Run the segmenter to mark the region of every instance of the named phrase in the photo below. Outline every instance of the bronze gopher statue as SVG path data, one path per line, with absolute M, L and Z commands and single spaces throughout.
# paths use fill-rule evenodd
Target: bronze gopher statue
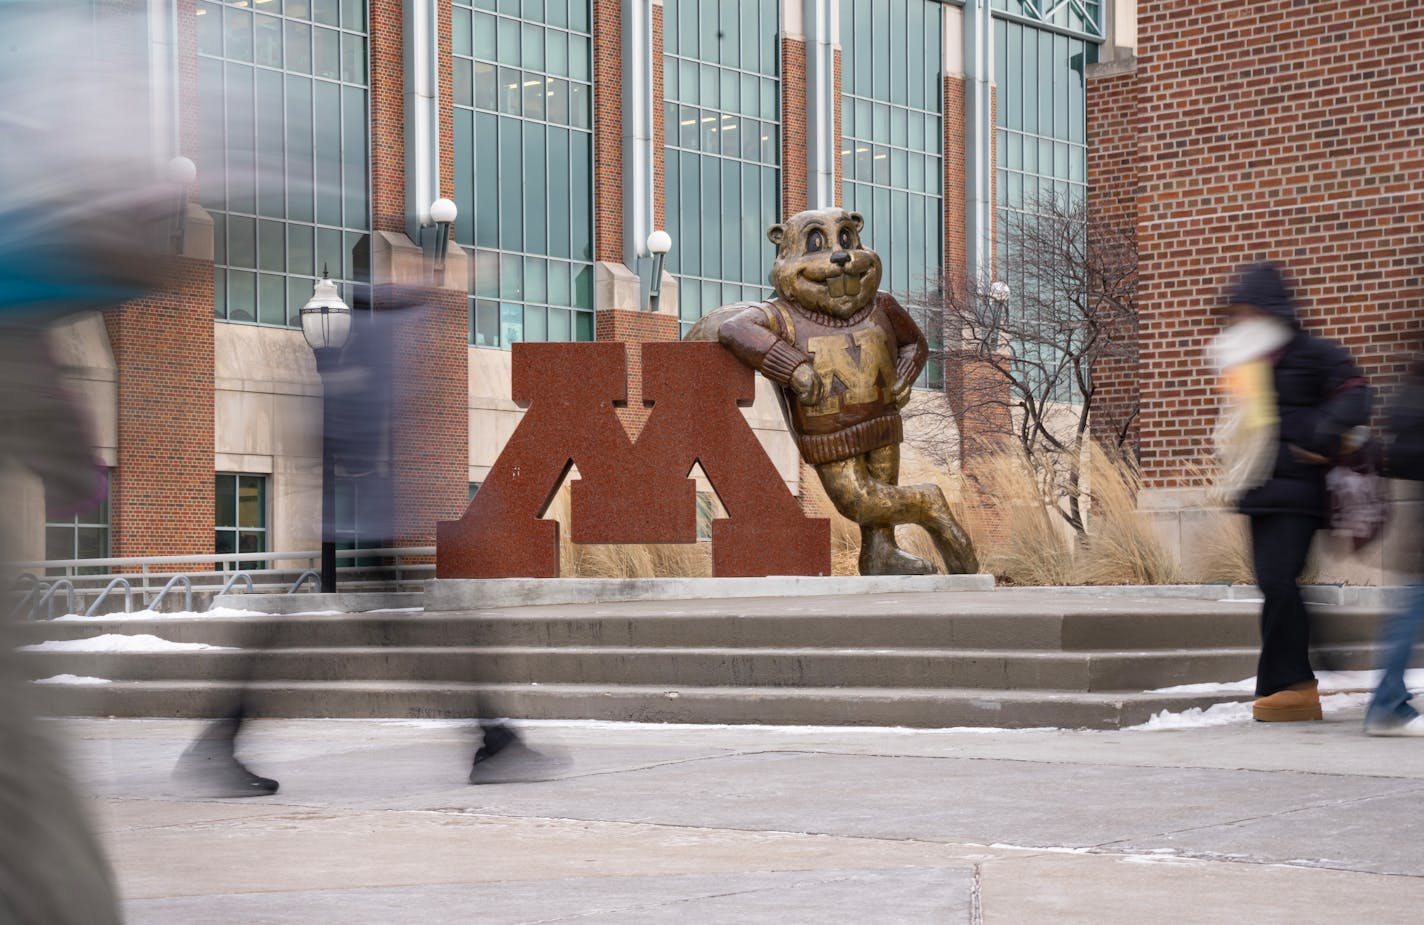
M 718 340 L 740 360 L 779 385 L 783 411 L 804 460 L 814 466 L 836 510 L 861 526 L 859 570 L 862 575 L 934 573 L 932 564 L 897 547 L 893 528 L 900 523 L 918 524 L 929 532 L 950 573 L 973 573 L 979 569 L 971 541 L 951 513 L 941 490 L 933 484 L 898 485 L 902 425 L 901 411 L 928 356 L 926 339 L 912 318 L 892 296 L 877 291 L 883 273 L 879 256 L 861 243 L 862 216 L 839 209 L 804 211 L 768 229 L 768 239 L 778 247 L 770 278 L 776 293 L 768 302 L 727 305 L 705 316 L 688 333 L 687 340 Z

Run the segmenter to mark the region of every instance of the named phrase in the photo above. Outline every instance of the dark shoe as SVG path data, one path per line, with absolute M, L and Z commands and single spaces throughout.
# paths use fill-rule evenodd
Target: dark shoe
M 1323 716 L 1318 690 L 1318 681 L 1312 680 L 1292 685 L 1285 689 L 1256 700 L 1253 706 L 1253 719 L 1263 722 L 1283 722 L 1321 720 Z
M 214 797 L 239 797 L 266 796 L 277 792 L 279 785 L 277 781 L 258 776 L 233 757 L 207 758 L 188 752 L 180 761 L 173 776 L 186 793 L 197 796 Z
M 508 725 L 503 723 L 482 725 L 483 735 L 483 741 L 474 754 L 472 765 L 472 778 L 470 782 L 475 783 L 473 766 L 477 766 L 491 759 L 511 745 L 520 743 L 520 739 L 516 732 Z

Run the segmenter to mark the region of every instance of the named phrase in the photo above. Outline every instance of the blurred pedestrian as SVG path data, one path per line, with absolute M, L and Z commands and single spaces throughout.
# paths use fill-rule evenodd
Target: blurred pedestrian
M 1254 571 L 1264 599 L 1260 619 L 1262 645 L 1258 663 L 1253 717 L 1259 721 L 1319 720 L 1322 716 L 1317 683 L 1309 660 L 1310 620 L 1298 584 L 1317 530 L 1326 524 L 1330 509 L 1326 486 L 1326 471 L 1344 449 L 1345 434 L 1369 421 L 1371 398 L 1366 381 L 1344 347 L 1303 330 L 1291 291 L 1279 266 L 1266 262 L 1247 266 L 1229 292 L 1227 311 L 1229 327 L 1214 343 L 1219 353 L 1240 339 L 1254 342 L 1240 388 L 1251 397 L 1246 402 L 1246 459 L 1238 462 L 1233 496 L 1237 510 L 1249 517 Z
M 120 52 L 136 21 L 123 9 L 101 17 L 93 3 L 70 0 L 3 0 L 0 4 L 0 326 L 0 463 L 27 469 L 42 481 L 48 509 L 72 514 L 91 510 L 105 495 L 104 472 L 96 459 L 86 414 L 61 385 L 62 376 L 49 351 L 47 329 L 54 320 L 81 311 L 110 307 L 150 289 L 165 272 L 159 254 L 175 221 L 174 207 L 180 191 L 159 181 L 145 131 L 147 68 Z M 39 717 L 44 711 L 43 690 L 30 683 L 16 653 L 11 622 L 0 617 L 0 922 L 22 925 L 107 925 L 121 920 L 110 870 L 67 775 L 63 755 Z M 5 547 L 19 502 L 4 497 L 0 509 L 11 515 L 0 529 L 0 545 Z
M 1413 546 L 1413 561 L 1406 566 L 1415 572 L 1415 580 L 1407 605 L 1387 618 L 1382 628 L 1378 668 L 1383 672 L 1366 713 L 1365 732 L 1377 736 L 1424 736 L 1424 718 L 1409 702 L 1412 696 L 1405 684 L 1405 673 L 1424 624 L 1424 573 L 1420 569 L 1418 546 Z M 1400 479 L 1424 483 L 1424 354 L 1416 360 L 1392 406 L 1388 419 L 1384 474 Z
M 30 925 L 101 925 L 120 921 L 109 868 L 73 790 L 58 747 L 37 717 L 43 713 L 42 691 L 30 682 L 16 650 L 15 627 L 7 620 L 0 624 L 0 922 Z M 45 341 L 43 320 L 11 309 L 0 309 L 0 461 L 22 465 L 43 478 L 47 503 L 53 510 L 88 511 L 104 493 L 104 476 L 92 453 L 90 435 L 78 406 L 58 384 L 61 379 Z M 16 291 L 7 284 L 12 278 L 0 271 L 0 294 Z M 0 499 L 7 511 L 17 510 L 14 499 Z

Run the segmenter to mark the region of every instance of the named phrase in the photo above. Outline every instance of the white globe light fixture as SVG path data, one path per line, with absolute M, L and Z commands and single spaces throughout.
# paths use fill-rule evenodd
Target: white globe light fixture
M 649 299 L 648 310 L 656 312 L 661 291 L 661 277 L 666 256 L 672 246 L 672 239 L 665 230 L 659 229 L 653 231 L 648 237 L 646 243 L 648 249 L 652 256 L 652 263 L 651 278 L 649 286 Z
M 437 224 L 451 224 L 456 220 L 458 213 L 457 207 L 453 201 L 447 198 L 439 198 L 432 203 L 429 210 L 431 219 Z
M 1006 303 L 1010 297 L 1011 291 L 1009 285 L 1001 280 L 995 280 L 990 285 L 988 289 L 988 296 L 990 300 L 996 303 Z
M 190 159 L 184 156 L 176 156 L 169 161 L 166 168 L 167 178 L 172 183 L 186 187 L 193 183 L 197 175 L 197 169 L 195 163 Z
M 434 270 L 443 271 L 451 237 L 451 228 L 458 215 L 457 205 L 449 199 L 441 197 L 432 202 L 429 208 L 429 216 L 436 226 L 436 236 L 434 248 Z

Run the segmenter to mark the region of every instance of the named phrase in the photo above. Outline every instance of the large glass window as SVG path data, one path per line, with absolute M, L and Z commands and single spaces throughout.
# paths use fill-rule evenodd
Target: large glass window
M 456 204 L 459 210 L 455 230 L 456 241 L 473 244 L 470 285 L 470 343 L 480 346 L 507 348 L 517 341 L 593 340 L 593 243 L 591 3 L 587 0 L 455 0 L 452 16 Z
M 866 217 L 865 242 L 881 256 L 884 270 L 882 286 L 906 304 L 937 285 L 943 262 L 942 8 L 938 0 L 840 0 L 843 55 L 842 138 L 841 162 L 845 207 Z M 939 385 L 943 377 L 937 361 L 922 374 L 920 385 Z
M 1014 19 L 996 17 L 994 24 L 996 79 L 998 98 L 996 135 L 997 155 L 996 186 L 999 247 L 997 251 L 998 276 L 1009 284 L 1012 294 L 1010 307 L 1027 323 L 1062 324 L 1057 293 L 1066 282 L 1053 254 L 1018 253 L 1013 242 L 1034 239 L 1022 229 L 1042 221 L 1073 214 L 1087 195 L 1086 93 L 1085 68 L 1096 60 L 1097 46 L 1091 39 L 1039 27 Z M 1041 329 L 1031 342 L 1012 345 L 1023 353 L 1025 375 L 1060 365 L 1055 358 L 1038 352 L 1054 350 L 1055 332 Z M 1053 387 L 1055 399 L 1072 400 L 1071 383 Z
M 201 147 L 199 168 L 203 203 L 214 217 L 215 318 L 270 325 L 298 325 L 298 313 L 324 268 L 339 282 L 348 304 L 370 304 L 364 288 L 354 285 L 353 249 L 370 228 L 367 15 L 365 0 L 236 0 L 198 3 Z
M 780 157 L 779 0 L 666 0 L 664 11 L 665 185 L 666 223 L 675 243 L 668 259 L 669 272 L 678 276 L 680 317 L 684 330 L 710 309 L 735 301 L 767 298 L 773 250 L 764 233 L 780 216 Z
M 217 473 L 215 483 L 215 552 L 219 554 L 267 552 L 267 476 L 230 473 Z M 264 562 L 248 562 L 241 565 L 242 570 L 266 568 Z
M 1099 0 L 993 0 L 992 9 L 1007 16 L 1048 25 L 1094 38 L 1103 38 L 1103 3 Z
M 93 509 L 62 517 L 47 507 L 45 529 L 45 558 L 51 560 L 107 558 L 110 554 L 110 514 L 107 494 Z M 103 573 L 109 571 L 102 567 L 76 569 L 75 574 Z M 54 569 L 54 573 L 64 573 L 66 569 Z

